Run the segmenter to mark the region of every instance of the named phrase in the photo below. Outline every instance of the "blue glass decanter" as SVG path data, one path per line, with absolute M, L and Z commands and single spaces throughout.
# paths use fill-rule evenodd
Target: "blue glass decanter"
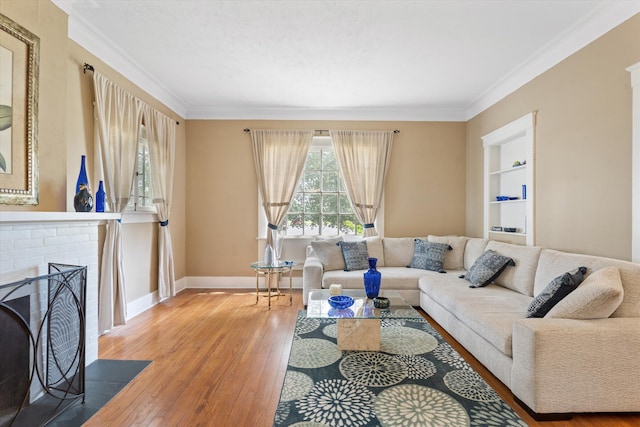
M 371 299 L 377 297 L 379 293 L 381 280 L 381 274 L 376 268 L 377 262 L 377 258 L 368 258 L 369 269 L 364 274 L 364 283 L 365 291 L 367 298 Z

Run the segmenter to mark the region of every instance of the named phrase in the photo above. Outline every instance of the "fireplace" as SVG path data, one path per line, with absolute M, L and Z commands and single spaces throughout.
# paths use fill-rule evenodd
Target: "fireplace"
M 0 346 L 0 427 L 37 426 L 44 425 L 61 412 L 84 397 L 85 344 L 86 324 L 86 289 L 87 267 L 49 263 L 49 274 L 0 286 L 0 342 L 10 344 Z

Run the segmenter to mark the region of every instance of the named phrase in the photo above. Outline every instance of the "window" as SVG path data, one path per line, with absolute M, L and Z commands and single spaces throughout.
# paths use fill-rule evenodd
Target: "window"
M 155 206 L 153 202 L 153 198 L 151 176 L 151 172 L 148 142 L 146 138 L 146 130 L 142 125 L 138 145 L 138 153 L 136 161 L 136 173 L 134 178 L 128 206 L 128 211 L 155 212 Z
M 286 236 L 333 236 L 343 234 L 361 234 L 362 226 L 353 212 L 338 166 L 330 137 L 314 137 L 304 168 L 303 174 L 293 197 L 286 221 Z

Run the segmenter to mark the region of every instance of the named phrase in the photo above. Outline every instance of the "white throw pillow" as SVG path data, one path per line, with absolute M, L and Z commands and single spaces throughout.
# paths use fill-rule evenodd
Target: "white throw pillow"
M 449 245 L 452 249 L 446 252 L 443 266 L 444 270 L 464 270 L 464 254 L 465 248 L 468 238 L 464 236 L 456 236 L 452 235 L 446 236 L 439 236 L 429 235 L 427 241 L 434 243 L 444 243 Z
M 410 264 L 413 257 L 415 244 L 414 239 L 409 237 L 395 238 L 391 238 L 385 237 L 383 240 L 383 246 L 384 252 L 385 266 L 392 267 L 406 267 Z
M 618 268 L 612 266 L 603 268 L 592 273 L 572 292 L 559 302 L 546 314 L 545 318 L 595 319 L 608 318 L 613 313 L 622 302 L 624 294 L 620 273 Z
M 377 258 L 377 267 L 381 267 L 385 266 L 384 253 L 383 245 L 382 240 L 379 236 L 369 237 L 365 238 L 369 255 L 371 257 Z
M 344 240 L 341 236 L 335 238 L 314 240 L 310 243 L 316 255 L 322 264 L 325 271 L 338 270 L 343 270 L 346 268 L 342 252 L 340 247 L 337 243 Z

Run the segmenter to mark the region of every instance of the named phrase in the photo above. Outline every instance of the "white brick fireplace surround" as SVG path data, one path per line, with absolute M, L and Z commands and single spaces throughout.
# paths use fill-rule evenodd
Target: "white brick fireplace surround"
M 98 227 L 108 219 L 120 218 L 120 214 L 60 212 L 34 212 L 2 211 L 0 215 L 0 285 L 32 277 L 48 274 L 48 266 L 50 262 L 83 266 L 87 266 L 86 321 L 86 366 L 98 358 Z

